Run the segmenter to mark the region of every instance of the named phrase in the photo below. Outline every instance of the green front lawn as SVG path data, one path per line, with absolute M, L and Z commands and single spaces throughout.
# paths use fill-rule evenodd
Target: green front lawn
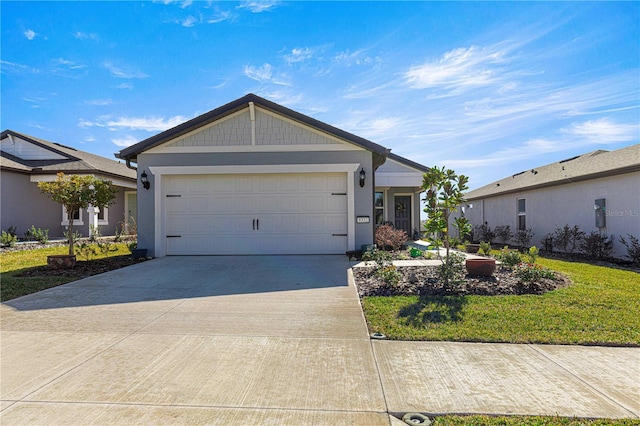
M 362 303 L 371 332 L 380 332 L 392 339 L 409 340 L 441 340 L 487 342 L 618 345 L 640 345 L 640 273 L 587 264 L 539 258 L 539 264 L 571 277 L 573 283 L 570 287 L 540 295 L 504 296 L 434 296 L 422 298 L 415 296 L 377 297 L 364 297 Z
M 452 415 L 448 416 L 435 417 L 433 420 L 433 426 L 512 426 L 520 425 L 531 426 L 594 426 L 617 425 L 636 425 L 640 424 L 640 420 L 634 419 L 584 419 L 553 417 L 529 416 L 485 416 L 481 415 L 461 416 Z
M 68 254 L 68 245 L 54 247 L 3 253 L 0 254 L 0 298 L 2 302 L 80 279 L 82 273 L 78 268 L 78 273 L 61 276 L 52 274 L 44 276 L 16 276 L 36 267 L 41 267 L 47 265 L 47 255 Z M 110 253 L 109 257 L 129 255 L 130 251 L 125 243 L 113 244 L 114 251 Z M 105 255 L 98 253 L 91 259 L 98 259 L 105 258 Z M 83 262 L 84 258 L 76 253 L 78 261 Z

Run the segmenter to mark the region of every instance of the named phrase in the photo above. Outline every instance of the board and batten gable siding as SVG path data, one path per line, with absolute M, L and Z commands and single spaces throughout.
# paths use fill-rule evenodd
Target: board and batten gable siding
M 248 108 L 237 112 L 182 137 L 177 140 L 149 150 L 149 153 L 175 152 L 176 148 L 193 147 L 209 147 L 213 150 L 224 147 L 244 147 L 248 149 L 252 146 L 282 146 L 287 147 L 302 146 L 319 145 L 334 145 L 336 149 L 343 147 L 345 143 L 320 132 L 307 128 L 293 121 L 256 107 L 255 120 L 252 124 L 251 116 Z M 352 145 L 347 149 L 358 150 L 362 149 Z M 252 140 L 254 131 L 251 126 L 255 126 L 255 140 Z
M 619 241 L 620 236 L 630 234 L 640 238 L 640 172 L 634 172 L 614 176 L 532 190 L 526 190 L 516 193 L 468 201 L 467 205 L 472 204 L 473 208 L 465 207 L 465 215 L 475 226 L 485 222 L 492 228 L 502 225 L 509 225 L 514 233 L 517 228 L 517 200 L 523 197 L 526 201 L 526 226 L 535 233 L 530 245 L 542 246 L 541 240 L 545 235 L 554 231 L 556 227 L 562 227 L 567 224 L 571 226 L 578 225 L 582 231 L 589 233 L 596 230 L 594 202 L 598 199 L 606 199 L 606 227 L 600 230 L 608 236 L 614 235 L 613 256 L 623 259 L 627 251 Z

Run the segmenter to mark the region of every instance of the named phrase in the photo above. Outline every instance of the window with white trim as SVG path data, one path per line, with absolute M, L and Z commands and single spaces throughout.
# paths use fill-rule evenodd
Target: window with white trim
M 108 207 L 104 207 L 99 209 L 98 216 L 98 225 L 107 225 L 109 224 L 108 219 Z
M 74 225 L 83 225 L 84 223 L 82 219 L 82 209 L 78 210 L 76 210 L 73 215 L 73 221 Z M 62 220 L 61 225 L 68 226 L 69 224 L 69 220 L 65 209 L 63 206 L 62 211 Z
M 524 198 L 522 198 L 517 200 L 517 229 L 520 230 L 526 230 L 526 202 Z

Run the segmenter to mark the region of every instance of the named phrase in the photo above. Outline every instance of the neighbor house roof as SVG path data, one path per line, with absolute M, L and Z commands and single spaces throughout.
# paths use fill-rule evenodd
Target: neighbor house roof
M 378 154 L 385 156 L 389 153 L 389 149 L 368 140 L 345 131 L 260 97 L 254 94 L 248 94 L 243 97 L 206 113 L 124 149 L 116 153 L 116 157 L 129 160 L 136 161 L 137 155 L 152 148 L 209 124 L 233 113 L 248 107 L 250 102 L 263 108 L 288 117 L 293 120 L 334 136 Z
M 10 130 L 5 130 L 0 135 L 0 140 L 4 142 L 0 154 L 0 166 L 5 169 L 31 174 L 54 174 L 61 172 L 68 174 L 99 174 L 136 181 L 136 172 L 128 167 L 123 163 L 73 148 Z M 21 158 L 20 152 L 13 152 L 4 141 L 10 137 L 17 138 L 28 143 L 45 150 L 52 155 L 39 155 L 37 159 L 29 159 Z
M 614 151 L 598 150 L 518 173 L 469 192 L 465 195 L 465 199 L 469 201 L 489 197 L 558 185 L 617 175 L 631 172 L 640 171 L 640 143 Z

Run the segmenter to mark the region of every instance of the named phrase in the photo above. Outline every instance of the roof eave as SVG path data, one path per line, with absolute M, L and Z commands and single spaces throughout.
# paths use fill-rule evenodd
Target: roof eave
M 478 196 L 465 197 L 465 201 L 474 201 L 482 199 L 495 197 L 517 193 L 521 193 L 527 191 L 546 188 L 570 183 L 579 182 L 595 179 L 620 175 L 640 171 L 640 164 L 635 164 L 626 167 L 583 175 L 565 179 L 533 185 L 525 186 L 497 192 L 490 193 Z

